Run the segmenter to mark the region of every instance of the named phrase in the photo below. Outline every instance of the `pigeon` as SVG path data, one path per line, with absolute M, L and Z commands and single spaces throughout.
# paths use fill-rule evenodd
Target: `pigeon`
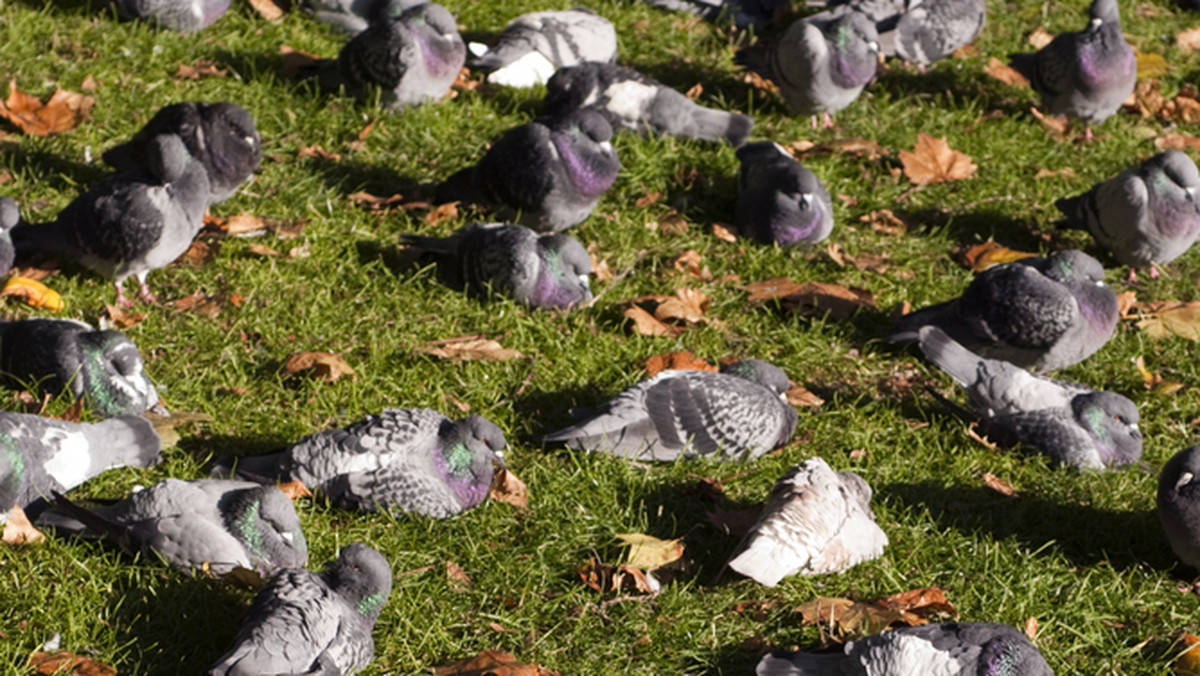
M 559 68 L 589 61 L 614 63 L 617 55 L 616 30 L 610 22 L 588 9 L 578 8 L 564 11 L 543 11 L 524 14 L 509 22 L 495 46 L 471 61 L 470 67 L 488 73 L 487 80 L 494 84 L 516 87 L 530 87 L 542 84 Z
M 357 543 L 341 549 L 336 559 L 327 563 L 320 575 L 298 567 L 278 572 L 257 595 L 231 649 L 208 672 L 209 676 L 236 676 L 266 674 L 315 674 L 330 675 L 351 674 L 367 666 L 374 657 L 373 627 L 392 589 L 391 566 L 381 554 L 365 544 Z
M 798 652 L 780 655 L 765 655 L 756 667 L 756 676 L 833 676 L 837 674 L 859 674 L 863 676 L 896 676 L 907 675 L 944 676 L 1053 676 L 1053 672 L 1038 650 L 1024 634 L 1009 625 L 990 623 L 952 623 L 903 626 L 846 643 L 839 652 L 820 654 Z
M 887 340 L 894 342 L 915 342 L 921 326 L 936 325 L 969 350 L 985 357 L 1005 360 L 1022 367 L 1043 371 L 1052 371 L 1079 363 L 1099 350 L 1113 336 L 1119 316 L 1116 294 L 1103 282 L 1104 270 L 1098 261 L 1078 250 L 1064 250 L 1045 258 L 1033 257 L 989 268 L 975 278 L 960 297 L 916 311 L 904 317 Z
M 1082 195 L 1058 200 L 1054 205 L 1066 216 L 1065 227 L 1090 231 L 1098 244 L 1120 262 L 1133 268 L 1150 266 L 1151 276 L 1158 276 L 1154 265 L 1169 263 L 1184 253 L 1200 235 L 1200 204 L 1197 193 L 1200 182 L 1200 170 L 1189 156 L 1175 149 L 1154 156 L 1138 167 L 1129 168 L 1114 178 L 1097 184 Z
M 133 20 L 141 19 L 150 21 L 162 27 L 182 33 L 196 32 L 212 24 L 226 12 L 231 4 L 229 0 L 114 0 L 118 13 L 124 17 Z
M 838 572 L 879 556 L 889 540 L 876 523 L 870 507 L 871 489 L 861 477 L 851 472 L 836 473 L 821 458 L 812 458 L 793 467 L 776 482 L 762 514 L 748 535 L 745 544 L 728 565 L 736 571 L 772 588 L 783 578 L 794 574 L 815 575 Z
M 487 498 L 493 475 L 493 461 L 503 465 L 504 433 L 490 421 L 476 414 L 454 422 L 431 409 L 389 409 L 346 427 L 309 435 L 284 451 L 264 456 L 236 458 L 236 474 L 255 481 L 299 481 L 344 507 L 372 512 L 384 509 L 397 509 L 435 518 L 449 518 L 477 506 Z M 227 459 L 217 462 L 213 475 L 226 475 L 234 461 Z
M 490 288 L 530 307 L 563 309 L 586 303 L 592 299 L 589 282 L 592 266 L 589 254 L 577 240 L 565 234 L 539 236 L 524 226 L 496 223 L 482 225 L 470 225 L 445 238 L 404 235 L 404 242 L 433 254 L 443 275 L 452 286 L 467 289 L 476 295 L 485 296 Z
M 223 576 L 239 566 L 267 576 L 280 569 L 304 566 L 307 562 L 307 545 L 292 501 L 278 488 L 249 482 L 214 479 L 187 481 L 168 478 L 117 503 L 88 510 L 60 495 L 56 497 L 57 508 L 40 519 L 60 532 L 83 532 L 88 530 L 107 536 L 127 552 L 157 553 L 172 567 L 185 572 L 201 571 Z
M 735 213 L 735 223 L 741 235 L 765 244 L 777 243 L 784 246 L 816 244 L 828 237 L 833 229 L 833 205 L 828 192 L 815 174 L 795 161 L 783 148 L 772 142 L 765 141 L 743 145 L 736 153 L 741 164 Z
M 1177 453 L 1164 465 L 1159 478 L 1157 497 L 1157 513 L 1171 547 L 1184 564 L 1200 570 L 1200 446 L 1192 446 Z
M 329 24 L 335 29 L 349 36 L 353 36 L 366 29 L 370 22 L 381 16 L 392 0 L 300 0 L 300 9 L 311 14 L 319 21 Z M 405 0 L 404 9 L 417 5 L 426 0 Z
M 147 410 L 161 408 L 155 386 L 145 373 L 138 347 L 124 334 L 115 330 L 97 330 L 83 322 L 46 318 L 32 318 L 23 320 L 0 322 L 0 373 L 8 386 L 17 388 L 32 387 L 55 396 L 67 389 L 75 399 L 81 399 L 93 414 L 104 417 L 143 413 Z
M 135 276 L 139 285 L 140 298 L 146 302 L 157 302 L 145 280 L 150 271 L 168 265 L 184 253 L 203 226 L 203 217 L 209 201 L 210 183 L 204 165 L 189 154 L 181 138 L 174 134 L 162 134 L 155 137 L 147 153 L 151 166 L 148 170 L 136 169 L 113 176 L 69 204 L 51 224 L 22 224 L 11 231 L 18 258 L 36 252 L 51 252 L 74 258 L 97 273 L 114 279 L 119 303 L 129 307 L 134 303 L 124 296 L 122 285 L 126 277 Z
M 131 140 L 108 149 L 101 155 L 104 162 L 121 172 L 153 167 L 162 161 L 154 158 L 156 137 L 165 134 L 179 136 L 191 156 L 199 160 L 207 171 L 210 191 L 209 205 L 224 201 L 259 168 L 261 160 L 261 140 L 253 119 L 245 109 L 233 103 L 182 102 L 162 107 Z
M 521 223 L 539 232 L 558 232 L 581 222 L 589 216 L 603 195 L 612 185 L 620 168 L 620 162 L 611 144 L 612 128 L 602 115 L 589 108 L 556 117 L 542 117 L 508 131 L 496 141 L 477 164 L 457 172 L 438 187 L 437 196 L 439 202 L 459 201 L 484 205 L 505 206 L 519 213 Z
M 740 28 L 748 28 L 753 27 L 761 30 L 767 27 L 781 9 L 790 7 L 788 0 L 646 0 L 648 4 L 665 10 L 689 12 L 710 21 L 718 21 L 727 16 Z
M 745 115 L 703 107 L 677 91 L 632 69 L 609 63 L 588 62 L 559 69 L 547 83 L 547 93 L 543 102 L 543 115 L 556 116 L 586 107 L 593 109 L 602 114 L 614 129 L 626 129 L 712 141 L 723 139 L 736 148 L 746 140 L 753 127 L 753 120 Z
M 879 47 L 876 27 L 868 17 L 858 12 L 848 12 L 826 19 L 810 17 L 793 22 L 775 44 L 744 50 L 738 54 L 741 61 L 775 83 L 789 108 L 799 114 L 812 115 L 812 126 L 817 127 L 816 113 L 822 113 L 826 128 L 833 126 L 830 115 L 852 103 L 875 74 Z
M 0 411 L 0 524 L 6 520 L 9 508 L 15 503 L 33 518 L 48 506 L 55 492 L 65 492 L 109 469 L 126 466 L 149 467 L 161 461 L 161 441 L 152 424 L 142 416 L 119 416 L 95 423 L 78 423 L 28 414 Z
M 21 220 L 18 205 L 15 201 L 7 197 L 0 197 L 0 276 L 6 275 L 12 270 L 15 259 L 15 251 L 10 232 Z
M 891 38 L 896 55 L 923 68 L 931 63 L 949 55 L 974 41 L 981 31 L 986 20 L 986 5 L 984 0 L 919 0 L 910 9 L 902 14 L 897 23 L 895 33 Z
M 1069 115 L 1086 121 L 1086 139 L 1092 139 L 1091 123 L 1100 123 L 1116 112 L 1134 90 L 1137 74 L 1135 53 L 1122 35 L 1117 0 L 1093 0 L 1089 12 L 1089 25 L 1081 32 L 1060 34 L 1038 52 L 1010 54 L 1010 65 L 1028 80 L 1035 91 L 1040 95 L 1042 104 L 1052 115 Z
M 992 440 L 1007 446 L 1019 442 L 1058 463 L 1082 469 L 1101 469 L 1128 465 L 1140 459 L 1143 445 L 1137 406 L 1125 396 L 1035 374 L 1005 361 L 982 358 L 969 351 L 935 326 L 925 326 L 919 330 L 919 347 L 926 356 L 965 388 L 983 419 L 983 431 Z
M 449 91 L 465 62 L 466 47 L 457 29 L 455 19 L 444 6 L 434 3 L 423 3 L 404 9 L 412 0 L 391 0 L 378 17 L 346 43 L 335 60 L 325 60 L 316 66 L 321 85 L 330 89 L 344 88 L 350 94 L 360 99 L 368 97 L 372 88 L 377 87 L 382 91 L 381 102 L 389 109 L 396 110 L 440 99 Z
M 783 399 L 790 386 L 787 375 L 779 368 L 759 360 L 746 360 L 722 366 L 719 373 L 694 370 L 667 370 L 624 391 L 601 407 L 596 414 L 574 425 L 545 436 L 544 442 L 564 442 L 571 448 L 605 452 L 633 460 L 673 461 L 677 459 L 701 456 L 721 460 L 751 460 L 787 443 L 794 434 L 798 419 L 797 411 Z

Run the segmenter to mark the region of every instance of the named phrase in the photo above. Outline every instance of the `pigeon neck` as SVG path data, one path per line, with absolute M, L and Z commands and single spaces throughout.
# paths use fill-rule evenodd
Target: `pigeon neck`
M 473 473 L 474 455 L 466 443 L 456 441 L 444 445 L 445 450 L 434 457 L 438 468 L 463 508 L 470 508 L 480 503 L 486 496 L 486 492 L 489 487 Z
M 571 134 L 558 132 L 553 135 L 553 143 L 561 158 L 571 182 L 581 194 L 587 197 L 596 197 L 604 193 L 612 185 L 615 175 L 609 176 L 601 174 L 595 159 L 582 157 L 576 150 L 582 143 L 574 143 Z
M 541 263 L 534 288 L 531 294 L 531 300 L 537 307 L 565 307 L 579 300 L 579 294 L 571 292 L 575 289 L 573 282 L 563 268 L 561 259 L 553 253 L 548 253 L 539 258 Z

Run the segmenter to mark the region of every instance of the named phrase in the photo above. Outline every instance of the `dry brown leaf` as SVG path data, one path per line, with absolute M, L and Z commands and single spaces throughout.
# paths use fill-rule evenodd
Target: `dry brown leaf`
M 685 548 L 679 539 L 663 540 L 649 535 L 637 533 L 622 533 L 614 536 L 630 546 L 630 550 L 626 558 L 626 563 L 642 569 L 651 570 L 665 566 L 682 558 Z
M 678 327 L 670 326 L 657 319 L 652 315 L 637 305 L 633 305 L 624 311 L 623 315 L 633 321 L 633 330 L 641 335 L 656 336 L 666 336 L 673 337 L 678 335 L 681 331 Z
M 1036 616 L 1030 616 L 1025 622 L 1023 630 L 1027 638 L 1031 641 L 1035 641 L 1036 639 L 1039 627 L 1039 623 Z
M 1045 115 L 1035 107 L 1030 109 L 1031 114 L 1053 133 L 1061 137 L 1066 136 L 1070 130 L 1070 122 L 1066 117 L 1060 116 L 1049 116 Z
M 270 22 L 275 22 L 281 20 L 284 16 L 285 12 L 282 4 L 273 0 L 249 0 L 250 4 L 255 11 L 266 20 Z
M 260 256 L 266 257 L 281 258 L 286 256 L 275 249 L 259 243 L 251 243 L 248 248 L 251 253 Z
M 472 585 L 471 579 L 468 575 L 459 565 L 452 561 L 448 560 L 445 563 L 446 577 L 452 592 L 462 593 L 470 589 Z
M 394 194 L 389 197 L 381 197 L 373 195 L 364 191 L 360 191 L 348 195 L 348 198 L 356 204 L 366 207 L 373 211 L 382 211 L 391 210 L 402 206 L 406 200 L 401 194 Z
M 222 77 L 228 74 L 228 70 L 220 69 L 216 63 L 210 60 L 204 59 L 200 59 L 193 65 L 180 64 L 178 70 L 173 76 L 178 79 L 197 80 L 203 77 Z
M 43 308 L 52 312 L 60 312 L 65 309 L 65 303 L 59 294 L 40 282 L 29 278 L 13 276 L 9 278 L 0 292 L 0 296 L 11 296 L 19 299 L 28 305 L 35 308 Z
M 816 144 L 803 140 L 793 142 L 783 147 L 798 161 L 809 157 L 839 154 L 848 154 L 857 156 L 869 161 L 874 161 L 891 153 L 873 140 L 857 137 L 853 138 L 835 139 Z
M 517 662 L 515 657 L 509 653 L 499 650 L 486 650 L 473 657 L 449 664 L 431 668 L 433 676 L 558 676 L 558 672 L 554 672 L 537 665 L 527 665 Z
M 214 320 L 223 309 L 225 299 L 218 296 L 206 293 L 201 289 L 192 294 L 167 303 L 173 307 L 177 313 L 191 311 Z
M 1176 676 L 1200 676 L 1200 636 L 1184 633 L 1179 636 L 1180 647 L 1184 649 L 1183 653 L 1172 663 L 1172 668 Z
M 1151 313 L 1145 318 L 1138 321 L 1136 325 L 1153 338 L 1163 338 L 1173 334 L 1196 341 L 1200 341 L 1200 300 L 1184 303 L 1175 303 Z
M 675 210 L 672 210 L 662 218 L 659 223 L 660 230 L 665 235 L 678 235 L 687 234 L 690 228 L 685 218 Z
M 1117 294 L 1117 304 L 1119 315 L 1123 318 L 1128 318 L 1133 316 L 1133 311 L 1137 304 L 1136 291 L 1130 290 Z
M 586 248 L 592 263 L 592 275 L 595 280 L 605 282 L 613 280 L 614 276 L 606 260 L 602 258 L 599 249 L 599 245 L 595 242 L 590 242 Z
M 105 310 L 106 314 L 113 326 L 118 329 L 125 329 L 133 327 L 145 320 L 147 317 L 147 313 L 138 313 L 132 312 L 119 306 L 105 304 Z
M 312 497 L 313 493 L 306 487 L 302 481 L 296 480 L 277 484 L 277 488 L 283 492 L 293 502 L 299 498 Z
M 994 491 L 1008 497 L 1016 497 L 1017 493 L 1011 485 L 990 472 L 984 472 L 981 477 L 985 486 Z
M 1172 133 L 1156 138 L 1154 142 L 1155 148 L 1160 151 L 1172 149 L 1184 151 L 1189 150 L 1196 151 L 1200 151 L 1200 138 L 1184 134 Z
M 318 55 L 293 48 L 287 45 L 280 45 L 279 51 L 282 57 L 281 75 L 286 78 L 295 78 L 303 71 L 307 71 L 311 69 L 322 60 Z
M 675 296 L 663 298 L 657 305 L 654 311 L 654 316 L 661 321 L 678 320 L 688 324 L 698 323 L 706 320 L 704 314 L 708 306 L 709 300 L 708 296 L 697 290 L 686 288 L 682 288 L 677 291 Z
M 335 382 L 344 376 L 355 376 L 356 374 L 353 368 L 339 355 L 327 352 L 297 352 L 288 357 L 282 367 L 286 375 L 293 375 L 305 372 L 312 376 L 329 383 Z
M 863 602 L 842 598 L 819 597 L 797 608 L 794 612 L 801 613 L 804 624 L 820 624 L 837 637 L 874 633 L 897 624 L 914 626 L 928 623 L 930 617 L 937 615 L 954 615 L 958 613 L 946 598 L 943 590 L 935 587 L 929 587 L 899 593 L 876 601 Z
M 65 650 L 49 652 L 36 651 L 29 656 L 28 667 L 38 674 L 66 676 L 116 676 L 117 672 L 114 668 L 84 656 L 80 656 Z
M 504 468 L 495 473 L 488 497 L 493 500 L 510 504 L 523 509 L 528 507 L 528 490 L 525 483 L 508 469 Z
M 747 509 L 730 510 L 719 507 L 706 514 L 706 520 L 718 530 L 724 532 L 733 537 L 741 538 L 748 534 L 760 518 L 764 504 L 760 503 Z
M 415 351 L 443 359 L 448 359 L 456 363 L 460 363 L 464 361 L 502 361 L 525 356 L 517 350 L 502 347 L 498 340 L 479 337 L 469 339 L 449 342 L 445 341 L 435 341 L 414 347 Z
M 327 151 L 319 144 L 301 147 L 297 152 L 298 157 L 310 157 L 330 161 L 337 162 L 341 160 L 340 154 L 334 153 Z
M 1010 85 L 1026 87 L 1030 86 L 1029 81 L 1020 73 L 998 59 L 996 56 L 992 56 L 984 69 L 985 74 L 993 78 Z
M 1075 178 L 1079 175 L 1072 168 L 1068 167 L 1058 170 L 1052 170 L 1045 168 L 1039 168 L 1034 177 L 1037 180 L 1054 177 Z
M 702 83 L 698 83 L 689 88 L 685 93 L 686 97 L 694 101 L 698 99 L 703 92 L 704 88 Z
M 650 192 L 638 198 L 635 202 L 635 207 L 641 209 L 656 203 L 660 201 L 663 197 L 662 193 L 656 191 L 654 192 Z
M 1186 53 L 1200 51 L 1200 26 L 1195 27 L 1183 30 L 1175 34 L 1175 41 L 1180 50 Z
M 690 370 L 719 371 L 718 367 L 711 365 L 705 360 L 698 358 L 691 352 L 677 351 L 652 356 L 646 360 L 644 369 L 648 378 L 654 377 L 665 370 Z
M 1051 42 L 1055 37 L 1042 27 L 1039 27 L 1027 36 L 1028 43 L 1036 50 L 1040 50 Z
M 875 298 L 872 292 L 859 288 L 849 288 L 835 284 L 819 282 L 806 282 L 780 298 L 781 305 L 785 309 L 809 316 L 819 316 L 827 314 L 834 319 L 847 319 L 861 308 L 875 308 Z
M 978 168 L 968 155 L 951 149 L 945 137 L 938 139 L 920 132 L 913 152 L 901 151 L 899 155 L 904 167 L 904 173 L 915 185 L 922 186 L 934 183 L 971 178 Z
M 903 235 L 912 229 L 912 223 L 898 216 L 892 211 L 888 209 L 881 209 L 859 217 L 860 222 L 869 223 L 873 232 L 889 235 Z
M 678 271 L 686 273 L 698 279 L 706 281 L 712 279 L 712 274 L 707 266 L 702 266 L 702 259 L 700 253 L 693 249 L 689 249 L 678 256 L 672 263 L 673 267 Z
M 215 258 L 219 251 L 219 244 L 215 242 L 208 242 L 197 239 L 192 242 L 187 250 L 177 261 L 195 269 L 199 269 L 211 263 Z
M 268 225 L 261 217 L 246 212 L 242 212 L 222 222 L 223 230 L 226 235 L 234 237 L 246 237 L 264 234 L 268 231 Z
M 825 400 L 814 394 L 802 386 L 796 385 L 785 392 L 786 401 L 793 406 L 805 406 L 813 408 L 817 408 L 824 404 Z
M 712 226 L 712 233 L 720 240 L 732 243 L 736 242 L 738 238 L 732 231 L 732 230 L 720 224 L 714 223 Z
M 93 97 L 60 89 L 56 89 L 52 96 L 44 105 L 36 98 L 22 92 L 17 87 L 17 82 L 14 77 L 10 82 L 10 95 L 4 103 L 0 103 L 0 118 L 6 119 L 26 134 L 37 136 L 45 136 L 72 130 L 85 120 L 96 101 Z
M 577 572 L 582 581 L 589 587 L 602 594 L 610 592 L 621 592 L 647 594 L 656 594 L 660 586 L 638 567 L 627 564 L 613 565 L 604 563 L 593 557 L 588 563 L 580 567 Z
M 772 299 L 782 299 L 802 288 L 802 285 L 796 283 L 787 277 L 779 277 L 749 284 L 744 288 L 751 293 L 748 302 L 756 303 Z
M 993 266 L 1036 256 L 1037 254 L 1009 249 L 998 244 L 990 239 L 985 242 L 968 247 L 960 252 L 960 259 L 963 265 L 977 273 L 981 272 Z
M 748 70 L 742 74 L 742 81 L 759 90 L 776 93 L 779 93 L 779 87 L 773 82 L 752 71 Z
M 32 544 L 43 541 L 46 537 L 33 526 L 20 505 L 14 503 L 3 527 L 3 532 L 0 536 L 0 541 L 12 546 Z
M 439 205 L 425 215 L 424 220 L 426 224 L 435 225 L 444 221 L 457 219 L 459 215 L 458 210 L 458 206 L 459 202 L 454 201 Z

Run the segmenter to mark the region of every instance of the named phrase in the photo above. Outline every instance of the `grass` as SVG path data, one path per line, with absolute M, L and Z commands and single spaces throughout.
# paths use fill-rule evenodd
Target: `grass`
M 348 513 L 311 501 L 298 502 L 315 567 L 347 542 L 366 541 L 385 553 L 400 576 L 376 628 L 377 659 L 367 674 L 411 673 L 495 647 L 564 673 L 750 674 L 764 646 L 818 648 L 823 638 L 791 610 L 817 595 L 872 598 L 926 585 L 944 587 L 966 621 L 1039 622 L 1038 644 L 1058 674 L 1161 674 L 1174 654 L 1166 637 L 1178 630 L 1197 631 L 1198 596 L 1177 590 L 1195 574 L 1177 565 L 1152 512 L 1158 467 L 1194 439 L 1200 408 L 1197 345 L 1182 338 L 1153 341 L 1127 323 L 1100 353 L 1061 376 L 1123 392 L 1141 405 L 1146 465 L 1115 473 L 1076 473 L 1015 452 L 993 453 L 968 439 L 961 424 L 910 381 L 928 381 L 955 398 L 950 381 L 914 356 L 878 342 L 897 303 L 919 306 L 957 294 L 971 277 L 954 259 L 955 248 L 990 238 L 1030 251 L 1093 245 L 1082 233 L 1056 233 L 1054 202 L 1149 156 L 1164 124 L 1124 111 L 1100 126 L 1096 143 L 1059 142 L 1028 113 L 1033 93 L 1001 84 L 982 73 L 988 58 L 1028 49 L 1024 37 L 1042 22 L 1053 33 L 1082 27 L 1086 2 L 989 2 L 990 20 L 971 57 L 941 61 L 923 76 L 899 66 L 881 75 L 830 131 L 813 132 L 773 95 L 751 90 L 733 65 L 730 31 L 654 10 L 634 0 L 595 0 L 588 4 L 618 25 L 622 61 L 682 90 L 704 83 L 703 101 L 753 114 L 756 140 L 871 138 L 893 153 L 877 162 L 840 154 L 806 161 L 839 199 L 832 242 L 849 255 L 881 253 L 890 265 L 883 273 L 839 267 L 822 250 L 799 252 L 719 241 L 708 225 L 731 220 L 737 164 L 732 148 L 667 138 L 617 137 L 623 173 L 576 237 L 596 244 L 619 278 L 590 310 L 564 314 L 529 311 L 501 298 L 482 303 L 438 284 L 432 269 L 400 265 L 395 245 L 400 232 L 447 232 L 481 213 L 429 226 L 421 210 L 373 213 L 346 199 L 353 191 L 411 195 L 471 162 L 494 135 L 535 115 L 541 91 L 463 92 L 454 100 L 392 115 L 282 78 L 279 44 L 333 56 L 342 39 L 300 13 L 268 24 L 240 1 L 215 26 L 185 37 L 117 20 L 101 3 L 0 1 L 0 76 L 45 99 L 56 85 L 77 91 L 89 75 L 99 83 L 92 118 L 73 132 L 45 139 L 14 135 L 0 140 L 0 167 L 13 175 L 0 191 L 19 200 L 29 220 L 49 219 L 106 169 L 91 158 L 139 128 L 160 105 L 183 100 L 230 100 L 256 117 L 268 158 L 253 182 L 212 212 L 306 221 L 300 240 L 257 240 L 282 251 L 304 244 L 312 255 L 295 260 L 258 257 L 246 240 L 222 240 L 213 261 L 199 268 L 180 263 L 151 275 L 151 284 L 164 300 L 204 291 L 244 297 L 212 318 L 159 305 L 130 330 L 172 410 L 204 412 L 212 421 L 190 426 L 159 468 L 110 472 L 75 493 L 112 498 L 167 476 L 197 477 L 211 455 L 261 451 L 388 406 L 432 407 L 457 416 L 451 397 L 495 421 L 509 434 L 509 462 L 533 495 L 527 511 L 492 502 L 449 522 Z M 57 632 L 64 648 L 94 656 L 124 673 L 167 674 L 198 672 L 226 651 L 251 596 L 86 542 L 51 540 L 40 546 L 0 550 L 0 666 L 19 674 L 28 654 Z M 598 402 L 640 379 L 644 358 L 679 348 L 712 360 L 728 354 L 769 359 L 827 400 L 815 411 L 802 410 L 797 442 L 746 467 L 697 462 L 649 468 L 539 445 L 536 438 L 568 421 L 567 407 Z M 875 516 L 892 541 L 882 557 L 839 575 L 788 579 L 774 590 L 719 571 L 737 543 L 704 520 L 713 507 L 740 508 L 762 499 L 787 467 L 813 455 L 862 475 L 875 489 Z M 683 538 L 689 567 L 655 599 L 597 608 L 601 600 L 574 573 L 592 554 L 616 562 L 622 531 Z M 747 306 L 743 283 L 781 275 L 869 288 L 881 307 L 845 322 Z M 1199 79 L 1200 57 L 1180 53 L 1170 36 L 1198 20 L 1163 0 L 1123 4 L 1125 31 L 1141 49 L 1166 56 L 1165 92 Z M 623 325 L 621 299 L 688 286 L 710 295 L 709 322 L 669 339 L 633 335 Z M 974 178 L 917 190 L 897 173 L 896 151 L 913 147 L 918 131 L 945 137 L 981 167 Z M 425 341 L 476 333 L 496 336 L 528 358 L 496 363 L 446 364 L 412 350 Z M 109 283 L 69 267 L 48 282 L 67 299 L 66 315 L 95 322 L 114 297 Z M 284 376 L 280 367 L 290 353 L 311 350 L 341 352 L 359 376 L 332 384 Z M 1137 289 L 1140 299 L 1196 300 L 1200 253 L 1193 250 Z M 470 35 L 489 34 L 529 6 L 514 2 L 446 2 Z M 903 237 L 876 234 L 859 217 L 884 207 L 910 214 L 921 226 Z M 1186 389 L 1168 397 L 1146 391 L 1130 360 L 1136 356 Z M 715 279 L 701 282 L 673 269 L 672 260 L 687 249 L 698 250 Z M 172 74 L 202 58 L 215 61 L 229 76 L 180 81 Z M 699 476 L 724 477 L 727 493 L 714 503 L 689 490 Z M 646 228 L 677 209 L 692 226 L 684 234 Z M 470 588 L 456 593 L 442 571 L 453 560 L 471 577 Z M 983 486 L 983 471 L 1002 477 L 1020 493 L 1007 499 Z M 313 144 L 342 157 L 337 161 L 298 156 Z M 1076 175 L 1034 179 L 1040 169 L 1072 169 Z M 4 311 L 22 318 L 36 313 L 11 301 Z M 665 197 L 640 209 L 634 201 L 654 191 Z M 359 146 L 356 135 L 374 117 L 379 123 Z M 763 600 L 760 612 L 736 608 Z

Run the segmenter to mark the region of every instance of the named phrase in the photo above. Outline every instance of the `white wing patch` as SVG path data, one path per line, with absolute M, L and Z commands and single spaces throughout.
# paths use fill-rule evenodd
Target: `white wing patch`
M 553 74 L 557 68 L 552 62 L 539 52 L 533 51 L 523 56 L 512 63 L 493 71 L 487 78 L 488 82 L 498 85 L 516 87 L 530 87 L 545 83 Z
M 610 85 L 603 94 L 609 101 L 605 109 L 626 120 L 635 120 L 640 119 L 657 94 L 657 87 L 629 80 Z
M 45 472 L 65 488 L 70 489 L 82 483 L 90 476 L 91 456 L 89 452 L 89 445 L 83 433 L 79 432 L 72 433 L 57 429 L 48 429 L 42 437 L 42 443 L 57 450 L 43 465 Z

